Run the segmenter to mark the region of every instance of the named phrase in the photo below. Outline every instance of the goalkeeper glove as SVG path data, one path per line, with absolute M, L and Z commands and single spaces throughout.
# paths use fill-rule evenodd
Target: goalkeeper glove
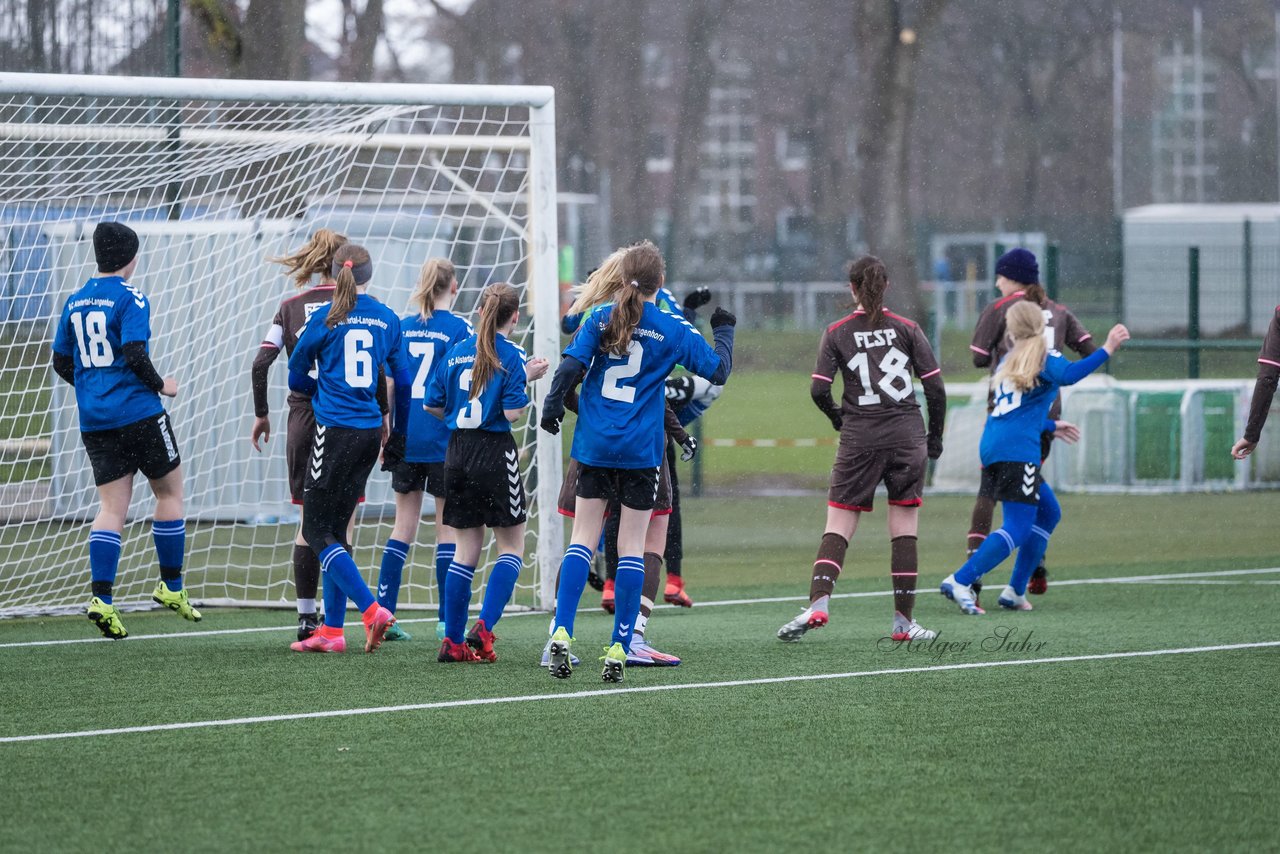
M 718 306 L 713 313 L 710 319 L 710 324 L 713 329 L 722 326 L 736 326 L 737 319 L 735 315 L 722 307 Z
M 691 310 L 696 310 L 711 301 L 711 293 L 708 287 L 703 286 L 695 289 L 685 296 L 683 304 L 686 311 Z
M 928 436 L 926 444 L 928 458 L 932 460 L 938 459 L 942 453 L 943 449 L 943 445 L 941 437 L 935 436 Z
M 681 445 L 681 460 L 687 462 L 691 461 L 697 453 L 698 447 L 697 439 L 690 434 Z

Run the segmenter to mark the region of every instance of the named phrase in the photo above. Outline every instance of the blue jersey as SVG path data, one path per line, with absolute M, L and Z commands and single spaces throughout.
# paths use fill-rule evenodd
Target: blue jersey
M 529 402 L 526 386 L 525 351 L 499 333 L 494 344 L 501 365 L 474 400 L 470 399 L 472 384 L 472 371 L 476 356 L 477 337 L 472 335 L 456 345 L 445 354 L 443 367 L 436 371 L 428 388 L 425 403 L 426 407 L 445 409 L 443 422 L 448 429 L 478 429 L 493 432 L 510 432 L 511 426 L 503 411 L 523 409 Z
M 1003 380 L 993 391 L 993 407 L 986 422 L 980 444 L 980 458 L 984 466 L 999 462 L 1041 463 L 1041 433 L 1045 430 L 1049 412 L 1057 396 L 1059 387 L 1075 384 L 1105 362 L 1108 356 L 1106 349 L 1099 349 L 1086 358 L 1073 363 L 1055 351 L 1049 352 L 1035 387 L 1028 391 L 1018 391 Z
M 66 301 L 55 335 L 52 349 L 63 356 L 74 356 L 75 388 L 81 430 L 87 432 L 114 429 L 164 412 L 159 395 L 144 384 L 124 360 L 123 345 L 134 342 L 148 343 L 150 335 L 150 304 L 144 295 L 117 275 L 90 279 Z
M 604 353 L 600 338 L 612 312 L 613 304 L 600 305 L 585 317 L 579 332 L 564 353 L 588 366 L 579 397 L 579 414 L 570 455 L 583 464 L 606 468 L 639 469 L 659 466 L 664 452 L 664 383 L 676 363 L 707 379 L 720 367 L 720 358 L 690 323 L 646 301 L 626 356 L 620 357 Z
M 472 326 L 463 318 L 449 311 L 437 309 L 429 318 L 423 318 L 419 313 L 401 318 L 402 351 L 413 377 L 406 435 L 405 461 L 415 463 L 443 462 L 451 430 L 446 423 L 425 412 L 424 403 L 428 386 L 443 364 L 445 353 L 453 346 L 473 334 Z
M 393 311 L 371 296 L 361 293 L 345 320 L 331 330 L 325 323 L 332 303 L 322 304 L 314 310 L 299 333 L 297 342 L 289 359 L 290 374 L 307 374 L 314 364 L 317 368 L 317 387 L 312 403 L 317 423 L 326 426 L 360 429 L 379 428 L 383 419 L 376 396 L 379 368 L 385 364 L 393 377 L 408 370 L 401 349 L 400 321 Z

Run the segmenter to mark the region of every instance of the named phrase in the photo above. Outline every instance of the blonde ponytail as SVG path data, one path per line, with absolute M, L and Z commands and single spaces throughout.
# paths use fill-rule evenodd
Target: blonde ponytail
M 345 236 L 327 228 L 316 229 L 305 245 L 287 255 L 267 258 L 269 262 L 282 264 L 299 289 L 307 287 L 314 275 L 319 275 L 323 281 L 331 277 L 331 266 L 337 250 L 349 241 Z
M 421 268 L 417 284 L 409 302 L 410 306 L 416 308 L 422 317 L 431 318 L 438 300 L 446 294 L 454 284 L 456 273 L 453 263 L 446 258 L 431 258 L 426 261 Z
M 997 372 L 994 381 L 997 386 L 1004 383 L 1019 391 L 1029 391 L 1036 386 L 1038 377 L 1044 367 L 1048 349 L 1044 334 L 1044 316 L 1040 307 L 1031 301 L 1019 300 L 1010 307 L 1006 315 L 1007 333 L 1014 345 Z

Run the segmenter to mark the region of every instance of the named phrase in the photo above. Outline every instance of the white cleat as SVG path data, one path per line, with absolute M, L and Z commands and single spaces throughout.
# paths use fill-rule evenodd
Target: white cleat
M 913 620 L 895 620 L 891 639 L 896 642 L 933 640 L 937 635 L 936 631 L 925 629 Z
M 800 640 L 807 631 L 824 627 L 829 623 L 829 614 L 824 611 L 815 611 L 811 608 L 805 608 L 797 617 L 780 628 L 777 632 L 777 637 L 784 642 L 794 642 Z
M 939 588 L 942 594 L 957 604 L 963 613 L 970 615 L 981 615 L 986 612 L 978 606 L 971 587 L 958 583 L 953 573 L 945 578 Z
M 549 638 L 542 652 L 541 660 L 539 666 L 543 668 L 549 668 L 550 664 L 551 639 Z M 577 656 L 570 654 L 570 661 L 572 666 L 576 667 L 580 665 L 580 660 Z
M 633 636 L 631 647 L 627 660 L 627 666 L 656 667 L 664 667 L 677 666 L 682 662 L 679 657 L 662 652 L 649 645 L 642 636 Z
M 1001 593 L 998 599 L 998 604 L 1003 608 L 1018 611 L 1029 611 L 1033 610 L 1033 606 L 1024 595 L 1017 594 L 1011 586 L 1007 585 Z

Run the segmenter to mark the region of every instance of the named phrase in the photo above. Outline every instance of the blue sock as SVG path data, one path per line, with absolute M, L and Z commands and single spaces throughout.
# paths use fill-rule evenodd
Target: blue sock
M 464 639 L 467 613 L 472 593 L 472 584 L 475 571 L 475 567 L 463 565 L 455 561 L 450 565 L 447 576 L 445 590 L 445 617 L 446 637 L 455 643 L 462 643 Z
M 487 629 L 492 632 L 510 599 L 523 564 L 520 554 L 503 553 L 496 561 L 490 573 L 486 587 L 480 614 L 480 619 L 484 621 Z
M 1028 583 L 1034 571 L 1044 557 L 1051 534 L 1038 526 L 1034 526 L 1028 539 L 1019 550 L 1011 576 L 1010 585 L 1018 595 L 1025 595 Z
M 185 545 L 185 520 L 180 519 L 167 521 L 153 520 L 152 534 L 162 579 L 168 588 L 175 592 L 183 589 L 183 585 L 181 573 L 184 561 Z
M 592 560 L 592 551 L 586 546 L 574 544 L 568 547 L 562 560 L 556 606 L 555 623 L 557 627 L 564 627 L 572 638 L 576 611 L 586 584 Z
M 643 556 L 619 556 L 615 585 L 615 623 L 612 639 L 612 643 L 621 643 L 629 653 L 636 619 L 639 613 L 645 573 Z
M 396 607 L 401 583 L 403 568 L 408 556 L 409 544 L 390 538 L 385 545 L 379 574 L 377 602 L 394 613 Z
M 1016 549 L 1022 546 L 1029 534 L 1037 513 L 1036 505 L 1005 501 L 1003 505 L 1002 525 L 987 538 L 980 547 L 955 574 L 956 581 L 969 586 L 1007 558 Z
M 336 587 L 353 602 L 361 613 L 374 604 L 375 598 L 363 579 L 354 560 L 339 543 L 333 543 L 319 554 L 322 572 L 325 577 L 326 624 L 329 624 L 328 604 L 330 587 Z
M 329 579 L 323 585 L 323 594 L 324 612 L 323 621 L 325 625 L 331 628 L 342 628 L 344 624 L 347 605 L 347 597 L 338 584 Z
M 446 544 L 437 544 L 435 558 L 435 571 L 437 583 L 437 594 L 439 603 L 438 616 L 439 621 L 443 622 L 445 618 L 445 601 L 446 579 L 448 570 L 456 553 L 456 544 L 450 543 Z
M 121 535 L 113 531 L 103 530 L 91 530 L 89 537 L 89 555 L 91 575 L 91 587 L 94 595 L 107 604 L 113 604 L 112 589 L 117 573 L 122 544 Z

